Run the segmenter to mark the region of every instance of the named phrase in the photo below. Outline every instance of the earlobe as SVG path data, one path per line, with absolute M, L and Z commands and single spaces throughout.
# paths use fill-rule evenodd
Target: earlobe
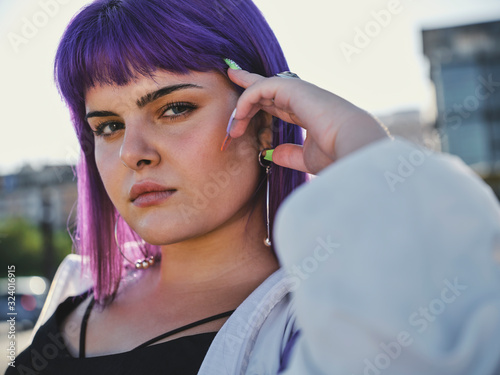
M 258 140 L 259 144 L 262 149 L 267 149 L 272 148 L 272 140 L 273 136 L 272 129 L 272 116 L 266 113 L 261 113 L 262 119 L 262 124 L 261 128 L 258 133 Z

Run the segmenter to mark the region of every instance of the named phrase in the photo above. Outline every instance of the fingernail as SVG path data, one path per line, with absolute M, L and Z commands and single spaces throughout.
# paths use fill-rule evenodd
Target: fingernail
M 226 131 L 229 134 L 236 114 L 236 110 L 238 109 L 235 108 L 232 113 L 230 117 Z
M 226 131 L 226 136 L 221 147 L 221 151 L 225 151 L 229 145 L 231 141 L 230 130 L 236 114 L 236 108 L 235 108 L 232 113 L 229 120 Z
M 228 58 L 226 58 L 224 59 L 225 63 L 229 66 L 229 68 L 236 70 L 242 70 L 242 68 L 234 61 Z
M 225 138 L 221 147 L 221 151 L 225 151 L 229 145 L 231 141 L 231 138 L 229 134 L 227 134 Z
M 273 155 L 274 149 L 270 149 L 272 150 L 265 150 L 265 152 L 264 159 L 272 162 L 273 160 Z

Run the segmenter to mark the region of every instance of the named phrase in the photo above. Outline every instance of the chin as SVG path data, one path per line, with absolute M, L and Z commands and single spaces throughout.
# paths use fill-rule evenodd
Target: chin
M 148 233 L 139 233 L 140 237 L 146 242 L 152 245 L 157 246 L 169 245 L 175 243 L 179 242 L 184 239 L 178 235 L 175 235 L 171 233 L 165 233 L 165 231 L 162 233 L 157 232 L 155 233 L 149 233 L 149 230 Z
M 159 246 L 170 245 L 176 243 L 181 242 L 193 237 L 187 233 L 183 233 L 183 231 L 175 227 L 168 228 L 162 227 L 151 226 L 146 229 L 140 229 L 136 231 L 143 240 L 148 243 L 155 246 Z
M 161 215 L 156 215 L 145 218 L 147 220 L 142 220 L 131 223 L 133 228 L 140 237 L 146 242 L 152 245 L 157 246 L 169 245 L 197 238 L 210 233 L 220 225 L 220 218 L 211 216 L 205 216 L 201 218 L 197 217 L 187 222 L 177 217 L 173 221 L 171 216 Z

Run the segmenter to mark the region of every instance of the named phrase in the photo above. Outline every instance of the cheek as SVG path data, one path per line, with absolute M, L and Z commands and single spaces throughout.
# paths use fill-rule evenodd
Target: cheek
M 223 215 L 226 209 L 233 210 L 237 205 L 241 205 L 251 197 L 256 188 L 259 175 L 259 166 L 257 160 L 257 145 L 248 135 L 233 140 L 229 148 L 223 153 L 220 149 L 225 133 L 225 128 L 219 137 L 207 134 L 203 136 L 198 135 L 182 141 L 183 145 L 185 158 L 178 161 L 178 165 L 183 165 L 183 175 L 190 176 L 189 190 L 193 204 L 202 202 L 205 204 L 196 206 L 203 206 L 210 210 L 215 211 Z
M 117 200 L 115 197 L 118 193 L 121 184 L 117 182 L 122 180 L 118 177 L 118 173 L 120 169 L 120 165 L 118 159 L 116 158 L 114 150 L 105 148 L 101 148 L 96 146 L 94 155 L 98 172 L 100 176 L 108 195 L 115 206 L 116 206 Z
M 107 178 L 109 171 L 113 169 L 111 168 L 110 167 L 109 162 L 110 160 L 109 155 L 110 157 L 110 153 L 105 151 L 106 150 L 102 148 L 97 145 L 96 144 L 94 155 L 98 171 L 103 181 L 105 181 Z
M 253 194 L 257 187 L 260 169 L 257 160 L 257 151 L 255 146 L 251 140 L 242 137 L 242 139 L 234 139 L 231 148 L 223 152 L 217 151 L 218 158 L 216 164 L 214 164 L 208 180 L 212 187 L 218 186 L 221 193 L 220 197 L 224 204 L 232 205 L 233 204 L 240 205 L 245 203 Z

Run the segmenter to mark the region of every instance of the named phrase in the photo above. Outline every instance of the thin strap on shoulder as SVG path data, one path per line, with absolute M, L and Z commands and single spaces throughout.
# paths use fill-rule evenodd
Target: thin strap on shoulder
M 90 302 L 87 307 L 83 317 L 82 320 L 80 332 L 79 353 L 79 357 L 80 359 L 85 358 L 85 351 L 86 333 L 88 320 L 92 309 L 95 303 L 95 300 L 93 295 Z
M 197 321 L 178 328 L 167 332 L 156 337 L 134 348 L 134 350 L 146 347 L 154 343 L 172 335 L 197 326 L 213 321 L 226 317 L 231 315 L 235 310 L 231 310 L 226 312 L 209 317 Z

